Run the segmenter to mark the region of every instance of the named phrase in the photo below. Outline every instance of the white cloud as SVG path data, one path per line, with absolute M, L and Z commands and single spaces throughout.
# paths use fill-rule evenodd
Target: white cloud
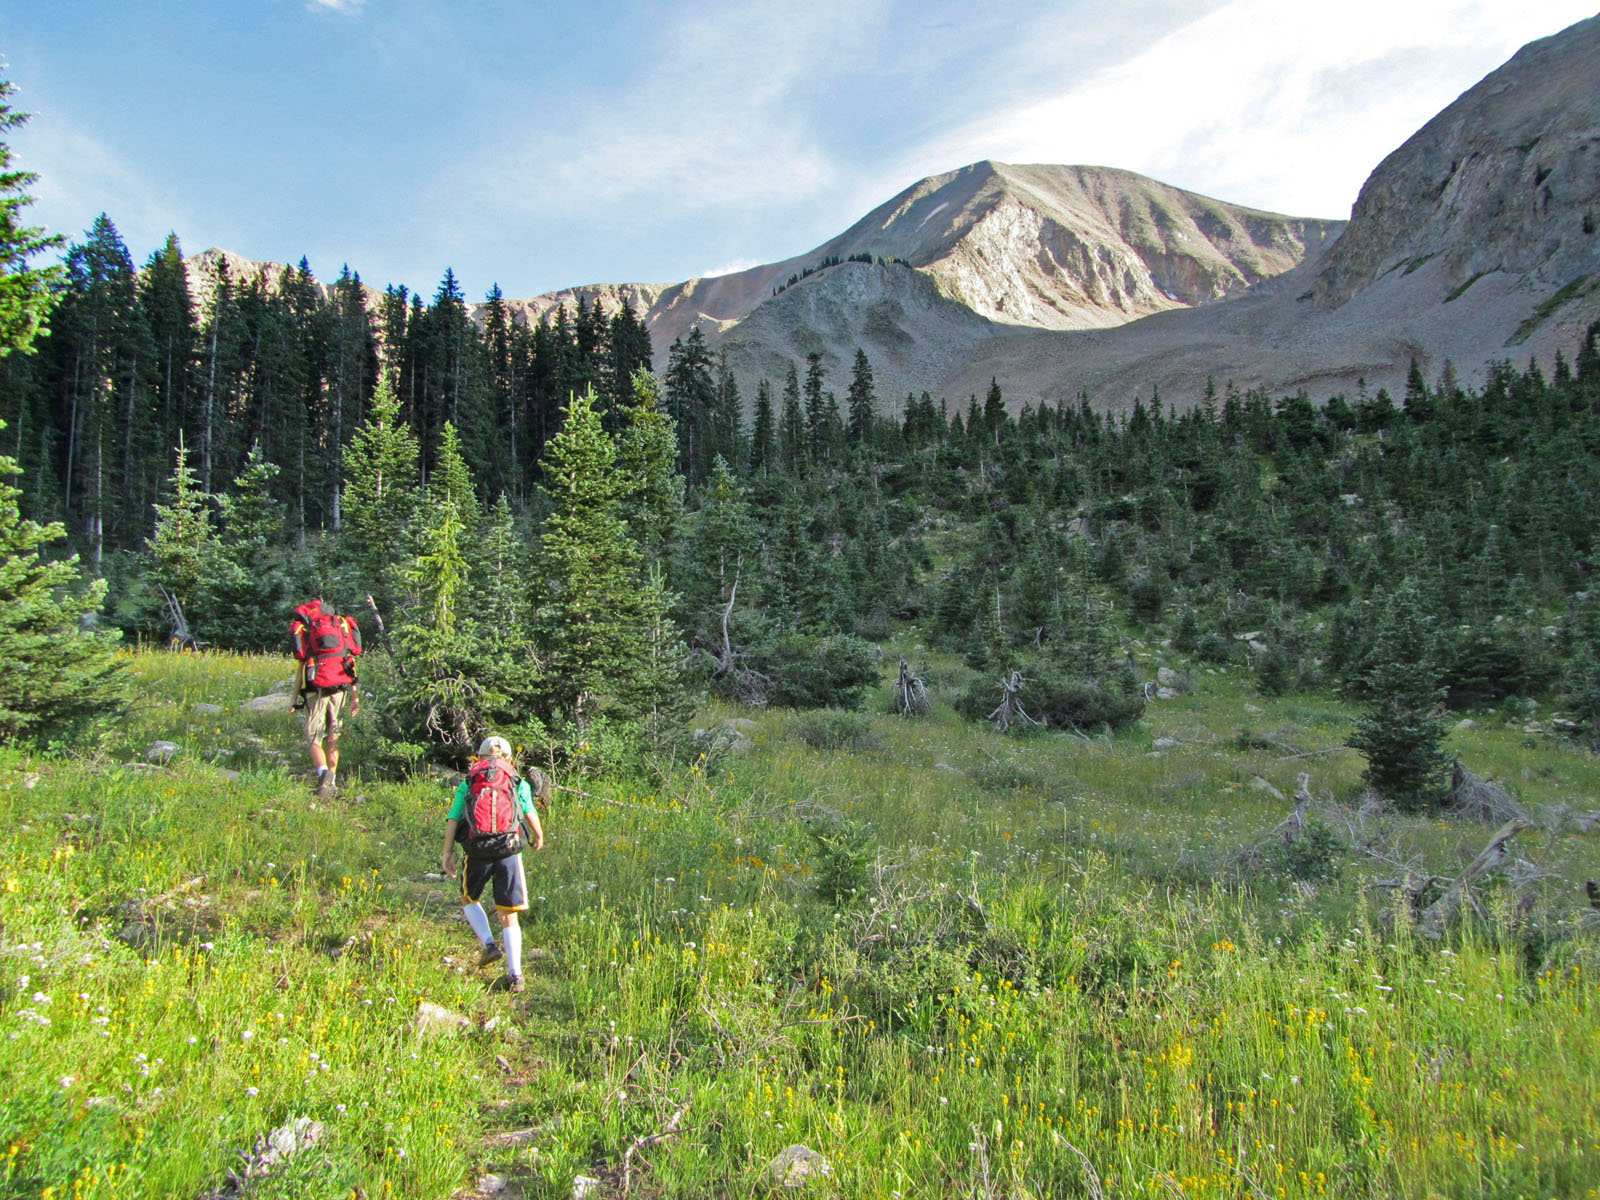
M 981 114 L 903 157 L 881 186 L 886 194 L 919 176 L 985 158 L 1016 162 L 1080 163 L 1123 167 L 1227 200 L 1304 215 L 1345 216 L 1368 172 L 1427 120 L 1524 42 L 1588 15 L 1582 4 L 1561 0 L 1515 6 L 1462 0 L 1348 0 L 1334 17 L 1325 9 L 1266 0 L 1235 0 L 1102 68 L 1006 108 Z M 1035 41 L 1049 43 L 1048 30 L 1035 32 Z
M 361 12 L 365 4 L 365 0 L 307 0 L 306 7 L 308 11 L 315 12 L 319 11 L 353 15 Z
M 123 159 L 113 148 L 76 126 L 67 118 L 52 112 L 38 117 L 17 137 L 18 157 L 28 170 L 36 171 L 40 177 L 31 190 L 39 203 L 29 215 L 36 222 L 47 212 L 53 232 L 62 233 L 71 241 L 80 239 L 99 213 L 114 204 L 111 217 L 136 259 L 161 245 L 170 231 L 191 236 L 202 226 L 172 195 L 153 185 L 146 174 Z M 192 247 L 185 243 L 186 253 L 202 247 Z
M 474 200 L 513 215 L 584 212 L 584 218 L 602 225 L 626 222 L 637 228 L 674 215 L 752 210 L 816 194 L 836 180 L 840 168 L 824 133 L 808 126 L 804 97 L 876 53 L 870 34 L 887 19 L 888 1 L 820 0 L 783 9 L 733 4 L 681 14 L 655 36 L 660 49 L 646 75 L 622 84 L 609 83 L 590 95 L 546 97 L 533 109 L 511 112 L 443 178 L 453 191 L 464 183 Z
M 739 258 L 719 266 L 696 272 L 697 276 L 703 278 L 713 278 L 735 273 L 764 265 L 764 261 L 753 258 Z

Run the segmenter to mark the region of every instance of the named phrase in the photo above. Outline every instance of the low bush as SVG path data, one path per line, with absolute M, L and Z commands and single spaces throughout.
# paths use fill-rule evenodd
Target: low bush
M 789 731 L 795 738 L 816 749 L 856 752 L 879 750 L 883 747 L 883 739 L 874 729 L 871 719 L 863 714 L 829 709 L 798 714 L 789 725 Z
M 795 631 L 784 635 L 765 649 L 751 656 L 754 665 L 772 680 L 770 703 L 798 708 L 829 708 L 851 710 L 861 708 L 867 689 L 878 682 L 877 652 L 872 645 L 859 638 L 841 634 L 820 637 Z

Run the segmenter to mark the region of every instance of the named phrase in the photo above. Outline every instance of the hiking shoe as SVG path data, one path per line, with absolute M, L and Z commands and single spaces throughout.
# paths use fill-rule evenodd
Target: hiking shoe
M 507 989 L 510 993 L 520 993 L 524 991 L 524 981 L 521 975 L 508 976 Z
M 332 797 L 337 791 L 337 784 L 334 772 L 330 771 L 323 776 L 319 786 L 319 794 L 323 797 Z
M 485 967 L 503 958 L 503 950 L 497 943 L 491 942 L 483 946 L 478 963 L 479 967 Z

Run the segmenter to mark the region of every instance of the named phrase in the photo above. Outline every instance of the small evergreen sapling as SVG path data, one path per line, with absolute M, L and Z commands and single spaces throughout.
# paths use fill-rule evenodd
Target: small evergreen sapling
M 114 655 L 115 637 L 81 629 L 82 623 L 100 608 L 107 585 L 101 579 L 80 591 L 76 557 L 53 562 L 40 556 L 39 549 L 65 536 L 61 524 L 42 525 L 20 517 L 19 490 L 9 479 L 20 472 L 13 458 L 0 455 L 0 741 L 43 738 L 70 731 L 75 725 L 115 708 L 125 695 L 121 668 Z
M 1370 702 L 1346 744 L 1366 755 L 1368 765 L 1362 776 L 1379 793 L 1406 811 L 1421 811 L 1438 806 L 1444 797 L 1444 770 L 1449 760 L 1442 744 L 1447 729 L 1441 711 L 1444 694 L 1434 662 L 1435 641 L 1420 608 L 1416 586 L 1408 580 L 1377 606 L 1381 623 L 1365 680 Z

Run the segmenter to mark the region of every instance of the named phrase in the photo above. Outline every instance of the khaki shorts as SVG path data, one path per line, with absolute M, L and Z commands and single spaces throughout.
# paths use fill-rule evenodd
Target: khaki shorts
M 342 712 L 347 697 L 343 688 L 317 692 L 310 698 L 306 723 L 306 735 L 309 742 L 318 743 L 326 739 L 339 737 L 342 727 Z

